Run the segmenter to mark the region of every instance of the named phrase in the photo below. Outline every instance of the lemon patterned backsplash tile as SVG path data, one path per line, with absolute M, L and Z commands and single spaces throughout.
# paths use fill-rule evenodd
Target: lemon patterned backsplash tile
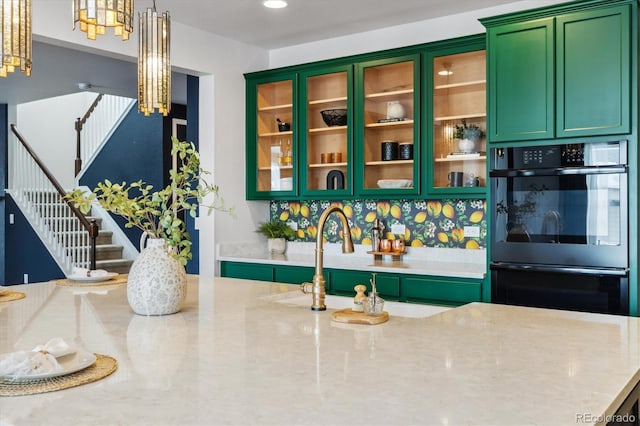
M 485 200 L 441 199 L 443 200 L 369 200 L 323 201 L 306 200 L 302 201 L 271 201 L 270 208 L 271 218 L 297 225 L 296 241 L 305 242 L 315 241 L 317 236 L 317 226 L 321 213 L 330 206 L 336 205 L 342 208 L 348 218 L 354 244 L 371 245 L 371 228 L 376 217 L 383 222 L 385 238 L 394 239 L 403 238 L 408 246 L 417 247 L 440 247 L 473 249 L 486 248 L 487 225 Z M 342 230 L 338 216 L 334 215 L 330 215 L 325 226 L 324 240 L 328 242 L 340 242 Z M 391 229 L 393 224 L 401 224 L 405 226 L 405 234 L 392 234 Z M 477 227 L 477 236 L 465 236 L 465 227 Z

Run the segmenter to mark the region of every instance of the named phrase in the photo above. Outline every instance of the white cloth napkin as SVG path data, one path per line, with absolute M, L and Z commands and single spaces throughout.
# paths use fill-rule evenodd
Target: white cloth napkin
M 87 277 L 94 277 L 107 276 L 108 272 L 105 270 L 101 269 L 91 270 L 84 268 L 73 267 L 71 276 L 80 278 Z
M 5 354 L 0 357 L 0 376 L 5 376 L 22 377 L 45 374 L 60 372 L 64 368 L 57 362 L 56 358 L 75 352 L 77 350 L 60 338 L 53 338 L 43 345 L 39 345 L 30 351 L 19 351 Z

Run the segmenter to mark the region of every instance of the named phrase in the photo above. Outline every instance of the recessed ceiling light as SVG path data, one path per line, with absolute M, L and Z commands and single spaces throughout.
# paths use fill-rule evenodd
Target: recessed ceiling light
M 267 0 L 263 2 L 263 5 L 268 8 L 272 8 L 277 9 L 287 7 L 287 2 L 282 0 Z

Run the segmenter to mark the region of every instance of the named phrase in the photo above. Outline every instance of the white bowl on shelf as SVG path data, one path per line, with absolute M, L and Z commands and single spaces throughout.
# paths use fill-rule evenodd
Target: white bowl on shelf
M 382 179 L 377 181 L 378 188 L 408 188 L 413 186 L 413 180 L 409 179 Z
M 292 190 L 293 186 L 293 182 L 292 177 L 287 177 L 289 178 L 281 178 L 280 181 L 280 190 L 281 190 L 285 191 Z

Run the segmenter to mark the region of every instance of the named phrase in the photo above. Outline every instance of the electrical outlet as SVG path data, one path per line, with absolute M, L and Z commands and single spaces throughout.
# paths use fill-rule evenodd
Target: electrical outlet
M 287 224 L 292 230 L 297 231 L 298 229 L 298 223 L 294 221 L 291 221 L 287 222 Z
M 396 223 L 391 225 L 391 233 L 393 234 L 397 234 L 404 235 L 405 233 L 406 227 L 404 224 L 400 224 Z
M 480 237 L 480 227 L 478 226 L 464 226 L 463 230 L 464 234 L 464 237 L 468 237 L 471 238 L 476 237 Z
M 195 217 L 194 220 L 194 229 L 196 230 L 200 230 L 200 217 Z
M 9 214 L 9 224 L 14 224 L 15 218 L 14 219 L 14 214 Z
M 29 276 L 28 274 L 24 274 L 23 277 L 23 284 L 28 284 L 29 282 Z

